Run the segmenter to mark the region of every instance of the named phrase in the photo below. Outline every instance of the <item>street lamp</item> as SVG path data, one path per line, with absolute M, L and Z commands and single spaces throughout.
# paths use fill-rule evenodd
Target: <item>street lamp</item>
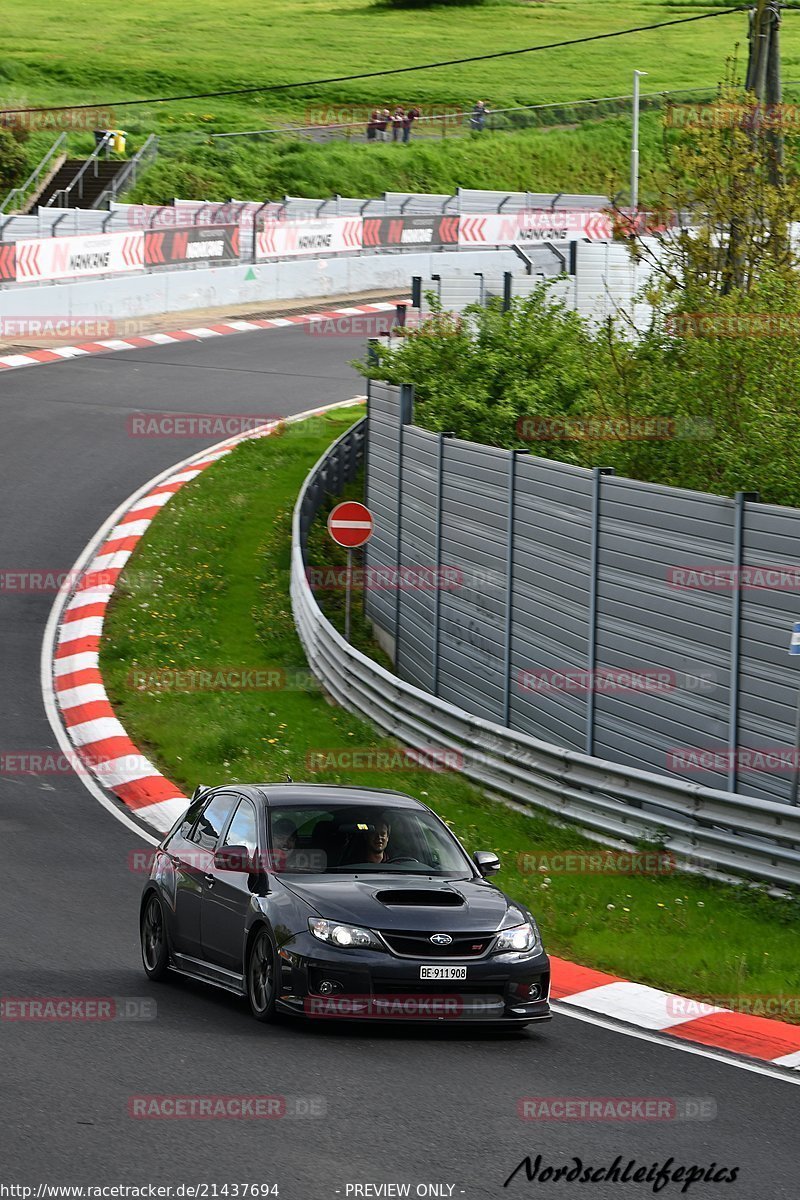
M 631 163 L 631 205 L 632 215 L 636 214 L 638 207 L 639 155 L 639 116 L 640 94 L 640 77 L 648 75 L 647 71 L 634 70 L 633 77 L 633 117 Z

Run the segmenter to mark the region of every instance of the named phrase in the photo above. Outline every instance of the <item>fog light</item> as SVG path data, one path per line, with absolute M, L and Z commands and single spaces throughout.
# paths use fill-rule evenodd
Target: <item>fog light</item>
M 529 986 L 528 993 L 530 1000 L 538 1000 L 542 994 L 541 984 L 535 983 Z
M 318 990 L 321 995 L 329 995 L 342 990 L 342 985 L 337 981 L 324 980 L 319 985 Z

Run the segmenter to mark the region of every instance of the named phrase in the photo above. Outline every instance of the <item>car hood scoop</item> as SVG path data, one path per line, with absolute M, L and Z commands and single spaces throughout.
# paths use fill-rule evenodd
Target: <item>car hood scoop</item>
M 463 907 L 465 903 L 463 897 L 454 891 L 446 889 L 424 889 L 404 888 L 402 889 L 388 889 L 375 892 L 375 899 L 387 906 L 419 907 L 456 908 Z
M 430 933 L 440 928 L 455 936 L 461 932 L 490 931 L 526 920 L 525 912 L 487 880 L 479 879 L 438 882 L 424 877 L 406 880 L 385 874 L 377 877 L 324 875 L 311 877 L 282 875 L 281 885 L 308 905 L 311 912 L 324 918 L 382 930 L 417 930 Z

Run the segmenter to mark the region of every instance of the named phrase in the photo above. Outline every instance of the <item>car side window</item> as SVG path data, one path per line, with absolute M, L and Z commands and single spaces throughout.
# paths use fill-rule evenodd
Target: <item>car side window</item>
M 214 796 L 203 810 L 191 835 L 189 840 L 207 850 L 215 849 L 218 839 L 236 799 L 231 793 L 222 793 Z
M 258 843 L 256 813 L 252 804 L 247 799 L 242 799 L 230 823 L 224 839 L 223 846 L 245 846 L 250 854 L 255 855 L 258 849 Z
M 188 840 L 192 829 L 207 800 L 206 795 L 200 795 L 189 807 L 179 823 L 175 827 L 165 845 L 167 849 L 183 840 Z

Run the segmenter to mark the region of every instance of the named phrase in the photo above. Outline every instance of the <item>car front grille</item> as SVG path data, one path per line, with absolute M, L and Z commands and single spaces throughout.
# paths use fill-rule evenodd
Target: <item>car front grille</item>
M 445 959 L 471 959 L 483 957 L 487 952 L 496 935 L 492 933 L 462 933 L 451 935 L 452 941 L 446 945 L 438 945 L 430 940 L 437 932 L 402 931 L 394 930 L 390 932 L 382 932 L 381 936 L 394 954 L 406 958 Z

